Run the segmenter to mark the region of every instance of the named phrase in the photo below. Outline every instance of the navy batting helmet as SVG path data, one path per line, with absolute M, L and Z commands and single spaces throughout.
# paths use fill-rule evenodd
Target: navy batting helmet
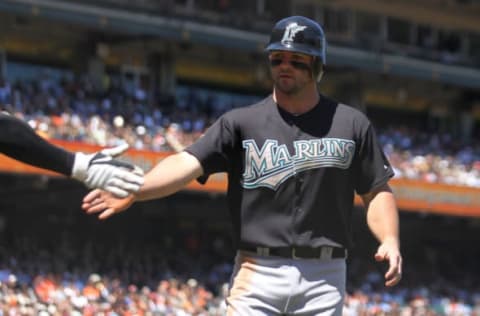
M 317 22 L 302 16 L 292 16 L 283 19 L 276 23 L 272 31 L 269 42 L 266 48 L 268 52 L 276 50 L 285 51 L 297 52 L 317 57 L 322 64 L 326 64 L 326 41 L 323 29 L 321 27 Z

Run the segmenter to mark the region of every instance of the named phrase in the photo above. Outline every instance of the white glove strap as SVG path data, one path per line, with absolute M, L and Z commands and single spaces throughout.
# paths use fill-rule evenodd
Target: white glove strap
M 73 163 L 72 173 L 71 177 L 78 180 L 83 182 L 87 177 L 87 173 L 91 157 L 90 156 L 80 152 L 75 153 L 74 165 Z

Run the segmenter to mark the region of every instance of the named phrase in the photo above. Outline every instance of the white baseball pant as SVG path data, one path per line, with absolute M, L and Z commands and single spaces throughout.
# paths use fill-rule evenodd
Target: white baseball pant
M 322 315 L 330 315 L 341 316 L 344 301 L 346 278 L 346 259 L 293 259 L 270 256 L 261 256 L 248 252 L 238 251 L 235 260 L 235 264 L 230 283 L 230 287 L 227 299 L 227 316 L 250 316 L 299 315 L 305 316 Z

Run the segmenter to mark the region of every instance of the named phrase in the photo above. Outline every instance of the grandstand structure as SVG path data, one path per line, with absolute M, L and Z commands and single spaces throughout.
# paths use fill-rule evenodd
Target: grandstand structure
M 391 309 L 394 302 L 414 310 L 413 297 L 431 300 L 425 308 L 433 308 L 435 300 L 466 305 L 467 315 L 480 306 L 477 268 L 480 264 L 478 225 L 480 216 L 480 71 L 480 2 L 473 0 L 429 0 L 423 1 L 353 0 L 257 0 L 253 1 L 145 0 L 0 0 L 0 107 L 28 120 L 33 127 L 59 145 L 72 150 L 91 151 L 110 144 L 120 137 L 128 139 L 133 148 L 125 157 L 147 170 L 170 153 L 191 142 L 220 114 L 232 108 L 249 104 L 269 94 L 271 86 L 265 55 L 263 50 L 273 23 L 281 17 L 296 14 L 312 18 L 324 25 L 328 41 L 326 74 L 320 85 L 320 91 L 366 112 L 378 129 L 385 150 L 400 176 L 392 181 L 401 212 L 402 240 L 406 266 L 404 288 L 381 298 Z M 226 178 L 221 174 L 210 179 L 205 187 L 193 182 L 187 190 L 166 199 L 136 205 L 125 214 L 104 223 L 80 213 L 80 202 L 86 188 L 46 171 L 30 167 L 0 155 L 0 288 L 7 270 L 28 280 L 28 271 L 40 275 L 47 270 L 74 275 L 78 280 L 93 273 L 101 273 L 104 283 L 116 277 L 123 282 L 156 287 L 153 279 L 167 279 L 174 275 L 185 281 L 191 277 L 202 282 L 221 300 L 221 286 L 229 274 L 217 270 L 233 256 L 229 244 L 229 225 L 225 198 Z M 354 225 L 359 242 L 353 253 L 353 260 L 349 299 L 360 300 L 353 293 L 361 291 L 369 295 L 384 293 L 374 277 L 382 270 L 371 261 L 376 242 L 366 230 L 359 200 Z M 221 315 L 221 303 L 213 299 L 209 302 L 213 315 Z M 121 264 L 114 262 L 130 251 L 136 256 Z M 6 306 L 0 290 L 0 310 Z M 207 276 L 200 273 L 200 269 L 216 272 Z M 50 241 L 65 240 L 61 247 Z M 190 265 L 199 257 L 197 270 Z M 52 303 L 38 300 L 46 308 Z M 109 258 L 102 263 L 102 252 Z M 143 269 L 134 270 L 135 263 Z

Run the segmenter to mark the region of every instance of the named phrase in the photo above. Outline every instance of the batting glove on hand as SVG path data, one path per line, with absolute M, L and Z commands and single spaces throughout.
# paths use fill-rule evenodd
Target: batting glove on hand
M 79 152 L 76 153 L 72 172 L 72 178 L 76 179 L 82 182 L 89 188 L 97 188 L 102 189 L 111 193 L 118 197 L 123 198 L 130 194 L 138 191 L 144 182 L 143 177 L 143 170 L 135 165 L 117 160 L 112 158 L 124 153 L 128 148 L 128 144 L 122 144 L 122 145 L 91 154 L 86 154 Z

